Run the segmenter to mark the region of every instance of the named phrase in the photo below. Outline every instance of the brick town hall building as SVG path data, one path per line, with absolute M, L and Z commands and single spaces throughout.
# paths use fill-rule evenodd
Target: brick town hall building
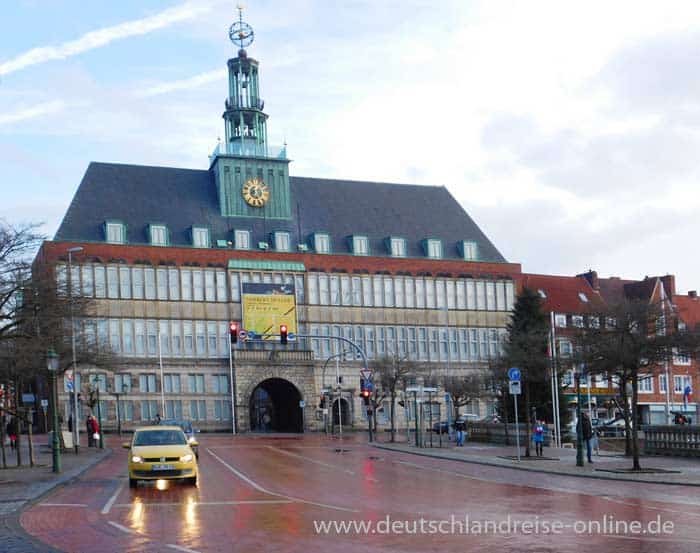
M 297 335 L 340 336 L 357 342 L 371 360 L 394 354 L 432 364 L 436 370 L 458 374 L 486 367 L 488 358 L 497 354 L 514 299 L 521 265 L 509 263 L 445 188 L 290 176 L 286 149 L 270 146 L 260 84 L 260 64 L 243 49 L 247 35 L 239 32 L 240 52 L 228 62 L 228 93 L 224 112 L 225 138 L 210 157 L 208 170 L 91 162 L 53 240 L 43 243 L 37 260 L 55 267 L 58 280 L 70 283 L 74 293 L 94 298 L 96 318 L 80 321 L 79 338 L 106 344 L 124 360 L 116 371 L 78 366 L 79 389 L 86 390 L 88 377 L 101 387 L 104 425 L 114 428 L 116 419 L 114 391 L 121 393 L 120 412 L 126 428 L 163 416 L 191 418 L 200 429 L 223 430 L 232 428 L 231 385 L 234 391 L 237 430 L 298 431 L 323 427 L 319 398 L 330 387 L 345 424 L 362 425 L 365 415 L 359 394 L 361 361 L 339 341 L 319 338 L 299 339 L 288 344 L 241 340 L 234 348 L 232 372 L 229 366 L 228 322 L 247 323 L 245 295 L 286 293 L 293 309 L 286 312 Z M 68 392 L 62 387 L 60 400 L 68 420 Z M 279 319 L 261 332 L 277 333 Z M 336 353 L 342 382 L 336 382 Z M 70 272 L 67 251 L 72 251 Z

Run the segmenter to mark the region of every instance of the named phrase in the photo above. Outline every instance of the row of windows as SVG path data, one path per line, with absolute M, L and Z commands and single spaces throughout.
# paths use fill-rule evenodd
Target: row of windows
M 103 393 L 112 393 L 129 394 L 134 392 L 145 393 L 158 393 L 162 391 L 167 394 L 171 393 L 178 394 L 182 393 L 201 394 L 207 393 L 216 394 L 230 394 L 229 375 L 225 374 L 206 375 L 202 373 L 181 374 L 177 373 L 164 373 L 162 381 L 156 373 L 142 373 L 135 377 L 130 373 L 122 372 L 111 375 L 100 373 L 84 375 L 79 372 L 77 376 L 77 389 L 82 389 L 82 377 L 86 378 L 86 383 L 98 389 Z M 69 392 L 68 383 L 64 380 L 64 392 Z
M 605 375 L 583 375 L 580 381 L 581 387 L 586 388 L 590 387 L 597 388 L 608 388 L 610 384 L 613 388 L 617 388 L 618 384 L 616 380 Z M 676 394 L 683 394 L 687 386 L 690 386 L 692 391 L 692 377 L 689 375 L 673 375 L 673 392 Z M 654 377 L 651 375 L 640 375 L 638 382 L 638 391 L 641 393 L 654 393 Z M 574 386 L 574 370 L 566 372 L 563 378 L 563 384 L 566 386 Z M 659 381 L 658 390 L 661 393 L 666 393 L 667 389 L 666 382 L 666 374 L 662 374 L 657 376 Z
M 90 297 L 114 299 L 152 299 L 176 301 L 193 301 L 224 302 L 228 301 L 241 302 L 241 283 L 250 282 L 260 282 L 295 285 L 297 303 L 304 303 L 304 276 L 299 274 L 248 272 L 228 272 L 222 269 L 171 268 L 160 268 L 117 265 L 84 264 L 71 266 L 70 284 L 75 294 Z M 68 278 L 66 265 L 60 264 L 57 268 L 57 281 L 60 290 L 68 290 Z
M 105 239 L 108 243 L 123 244 L 127 242 L 127 232 L 126 225 L 119 221 L 106 221 L 104 225 Z M 170 245 L 169 229 L 163 224 L 149 224 L 148 228 L 149 244 L 156 246 L 166 246 Z M 192 246 L 198 248 L 208 248 L 212 246 L 209 228 L 201 226 L 192 226 L 190 230 Z M 328 254 L 332 253 L 331 237 L 328 233 L 316 232 L 311 235 L 309 242 L 316 253 Z M 291 236 L 288 231 L 275 231 L 269 235 L 273 248 L 277 251 L 292 252 Z M 348 240 L 348 245 L 351 253 L 355 255 L 370 255 L 369 237 L 360 235 L 351 235 Z M 407 253 L 406 239 L 399 237 L 387 237 L 385 242 L 388 253 L 394 257 L 406 257 Z M 443 245 L 441 240 L 427 237 L 422 243 L 424 254 L 430 258 L 439 259 L 443 257 Z M 254 248 L 251 242 L 251 231 L 244 229 L 234 229 L 233 234 L 233 246 L 237 249 L 246 250 Z M 473 261 L 478 260 L 477 242 L 464 240 L 457 243 L 457 248 L 460 255 L 464 260 Z M 229 247 L 230 243 L 224 240 L 221 245 L 217 240 L 217 246 Z M 265 242 L 258 246 L 267 249 L 270 245 Z M 304 244 L 300 249 L 309 247 Z
M 466 279 L 438 279 L 418 277 L 390 276 L 351 276 L 314 273 L 307 274 L 308 300 L 309 305 L 333 305 L 375 307 L 421 308 L 471 310 L 508 311 L 512 310 L 514 299 L 514 286 L 512 281 L 489 281 Z
M 155 421 L 158 415 L 167 419 L 189 419 L 195 421 L 231 421 L 231 400 L 191 400 L 187 401 L 166 399 L 164 413 L 162 407 L 162 403 L 158 400 L 143 400 L 137 401 L 119 399 L 119 416 L 122 421 L 130 421 L 151 422 Z M 103 420 L 116 420 L 116 401 L 106 400 L 100 400 L 100 410 Z M 71 409 L 70 402 L 66 401 L 64 405 L 64 409 L 66 420 L 70 417 Z M 211 412 L 207 411 L 207 406 L 211 406 Z M 97 414 L 97 408 L 93 411 Z
M 435 361 L 478 361 L 496 357 L 501 354 L 506 332 L 504 328 L 472 328 L 357 325 L 320 325 L 310 324 L 309 335 L 341 337 L 353 341 L 362 347 L 367 357 L 371 359 L 394 355 L 414 360 Z M 332 339 L 312 338 L 310 344 L 316 358 L 322 359 L 342 353 L 346 360 L 360 357 L 354 352 L 348 350 L 345 343 Z
M 329 305 L 467 310 L 511 311 L 514 300 L 514 285 L 512 281 L 488 281 L 484 280 L 376 275 L 357 276 L 314 273 L 307 273 L 308 299 L 305 295 L 304 275 L 287 273 L 249 272 L 234 272 L 221 269 L 131 267 L 119 265 L 84 264 L 72 266 L 70 282 L 76 295 L 114 299 L 152 299 L 176 301 L 241 302 L 241 283 L 259 282 L 294 285 L 297 303 L 304 304 L 306 298 L 311 305 Z M 64 290 L 67 285 L 67 267 L 62 264 L 57 266 L 58 285 Z
M 80 328 L 80 321 L 76 321 L 76 334 L 88 344 L 107 344 L 114 353 L 125 356 L 146 357 L 228 357 L 229 338 L 228 323 L 224 321 L 159 320 L 129 319 L 84 319 Z

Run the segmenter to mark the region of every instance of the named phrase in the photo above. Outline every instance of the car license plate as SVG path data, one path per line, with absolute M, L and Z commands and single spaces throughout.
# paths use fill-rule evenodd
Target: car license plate
M 152 466 L 152 471 L 157 471 L 174 470 L 174 465 L 170 464 L 155 464 L 153 465 Z

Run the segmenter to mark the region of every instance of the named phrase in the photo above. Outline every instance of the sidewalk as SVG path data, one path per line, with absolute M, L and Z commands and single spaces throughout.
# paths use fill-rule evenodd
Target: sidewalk
M 112 450 L 106 449 L 80 447 L 80 452 L 77 456 L 72 450 L 61 454 L 62 473 L 56 475 L 52 471 L 52 453 L 47 444 L 47 434 L 33 436 L 35 464 L 33 468 L 29 468 L 29 453 L 26 435 L 22 435 L 21 441 L 23 466 L 16 467 L 16 452 L 5 446 L 8 469 L 0 469 L 0 541 L 3 551 L 18 553 L 49 552 L 54 550 L 43 545 L 24 532 L 19 523 L 19 514 L 24 507 L 36 501 L 53 489 L 69 482 L 105 458 Z
M 516 450 L 515 446 L 501 446 L 476 442 L 467 443 L 464 447 L 455 447 L 453 442 L 444 443 L 440 449 L 434 439 L 434 448 L 420 448 L 404 443 L 373 443 L 374 447 L 418 455 L 490 466 L 568 476 L 670 485 L 700 486 L 700 459 L 677 457 L 643 456 L 639 460 L 643 469 L 658 469 L 659 472 L 636 473 L 614 472 L 631 468 L 632 460 L 615 452 L 601 450 L 600 455 L 594 455 L 592 465 L 584 459 L 585 463 L 583 467 L 576 467 L 576 453 L 575 449 L 553 448 L 544 448 L 544 458 L 534 458 L 534 448 L 529 459 L 524 457 L 524 447 L 521 448 L 521 462 L 515 460 Z

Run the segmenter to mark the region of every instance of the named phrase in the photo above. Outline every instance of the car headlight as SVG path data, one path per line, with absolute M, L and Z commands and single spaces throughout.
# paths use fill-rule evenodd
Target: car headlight
M 134 463 L 141 463 L 143 462 L 143 458 L 139 456 L 135 455 L 133 457 L 132 455 L 131 461 Z
M 185 455 L 180 457 L 180 462 L 187 463 L 192 461 L 193 459 L 193 455 L 191 454 L 187 454 Z
M 188 438 L 188 443 L 191 444 L 195 442 L 196 441 L 194 437 L 192 436 Z

